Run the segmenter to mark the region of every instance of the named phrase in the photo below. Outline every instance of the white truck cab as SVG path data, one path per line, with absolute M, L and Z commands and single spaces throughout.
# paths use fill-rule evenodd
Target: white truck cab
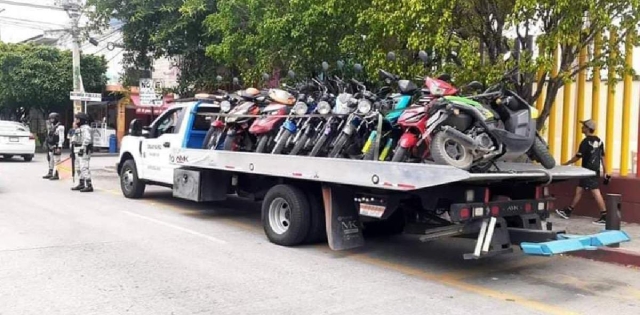
M 119 174 L 123 175 L 121 179 L 121 184 L 125 194 L 130 193 L 129 197 L 140 198 L 144 190 L 144 185 L 149 184 L 170 187 L 173 183 L 173 173 L 177 165 L 170 163 L 170 152 L 177 148 L 201 148 L 207 131 L 210 125 L 211 114 L 219 111 L 219 105 L 210 103 L 195 99 L 187 99 L 178 101 L 163 113 L 148 126 L 143 127 L 138 120 L 133 120 L 130 125 L 129 134 L 124 137 L 121 143 L 120 155 L 117 167 Z

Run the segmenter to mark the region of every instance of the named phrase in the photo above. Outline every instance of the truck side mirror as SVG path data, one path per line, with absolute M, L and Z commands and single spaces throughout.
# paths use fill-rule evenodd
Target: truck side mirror
M 134 119 L 130 122 L 129 129 L 129 134 L 133 136 L 142 136 L 143 126 L 142 127 L 142 122 L 138 119 Z

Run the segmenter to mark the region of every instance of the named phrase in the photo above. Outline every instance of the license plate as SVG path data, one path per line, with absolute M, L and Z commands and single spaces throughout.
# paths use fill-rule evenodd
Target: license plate
M 9 140 L 11 142 L 19 142 L 19 138 L 17 137 L 10 137 Z

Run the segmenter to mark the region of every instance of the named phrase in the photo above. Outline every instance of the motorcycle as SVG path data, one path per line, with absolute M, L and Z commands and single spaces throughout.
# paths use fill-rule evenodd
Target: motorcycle
M 222 149 L 228 151 L 250 151 L 253 147 L 255 142 L 255 138 L 247 129 L 251 126 L 255 119 L 254 117 L 239 117 L 245 115 L 258 115 L 267 98 L 261 91 L 255 88 L 249 88 L 240 92 L 239 96 L 244 100 L 229 111 L 229 115 L 225 120 L 225 126 L 226 132 L 223 133 L 224 138 L 218 141 L 223 144 Z
M 221 149 L 222 146 L 225 124 L 223 116 L 218 115 L 211 118 L 211 122 L 210 127 L 205 136 L 202 148 L 212 150 Z M 228 94 L 226 91 L 218 90 L 217 93 L 212 95 L 203 93 L 194 95 L 197 99 L 208 99 L 212 100 L 220 106 L 220 114 L 227 114 L 241 99 L 239 96 L 240 91 L 238 91 L 233 94 Z
M 268 98 L 270 102 L 267 106 L 262 109 L 261 114 L 265 116 L 255 120 L 248 131 L 257 138 L 257 146 L 254 152 L 261 153 L 269 152 L 274 143 L 281 125 L 286 119 L 284 116 L 289 114 L 292 108 L 296 105 L 305 104 L 299 101 L 289 92 L 281 89 L 269 89 L 268 94 Z M 292 128 L 296 125 L 288 124 L 285 128 L 289 127 Z M 306 113 L 306 104 L 304 110 Z
M 444 75 L 438 78 L 424 77 L 425 87 L 421 91 L 422 95 L 416 104 L 403 111 L 398 120 L 398 125 L 404 130 L 398 141 L 392 157 L 392 162 L 406 162 L 417 158 L 420 162 L 429 156 L 429 147 L 431 140 L 430 136 L 431 132 L 427 132 L 427 123 L 430 116 L 427 113 L 431 102 L 440 97 L 457 95 L 460 91 L 448 82 L 443 79 L 448 76 Z M 480 83 L 473 82 L 469 86 L 473 87 Z
M 413 97 L 418 90 L 418 86 L 409 80 L 399 80 L 399 77 L 383 70 L 379 70 L 380 77 L 389 83 L 393 82 L 397 82 L 400 93 L 391 94 L 381 105 L 388 105 L 386 106 L 379 106 L 380 109 L 388 108 L 385 115 L 382 120 L 380 140 L 377 140 L 378 134 L 378 128 L 377 128 L 379 117 L 378 112 L 375 113 L 373 124 L 374 128 L 370 133 L 365 144 L 362 148 L 363 160 L 373 160 L 375 157 L 375 148 L 382 149 L 377 160 L 384 161 L 388 158 L 391 151 L 394 140 L 399 138 L 401 131 L 398 127 L 397 123 L 400 116 L 408 107 Z M 385 144 L 381 148 L 374 144 L 378 141 Z
M 537 131 L 536 126 L 538 111 L 515 93 L 506 87 L 506 81 L 513 75 L 513 71 L 505 75 L 500 82 L 482 94 L 471 97 L 446 96 L 435 101 L 427 113 L 430 117 L 427 123 L 427 130 L 432 130 L 433 138 L 430 145 L 431 156 L 436 164 L 450 165 L 467 170 L 486 171 L 499 158 L 507 160 L 512 160 L 527 154 L 532 160 L 540 162 L 547 170 L 555 167 L 556 162 L 549 152 L 546 144 Z M 488 103 L 487 107 L 474 99 L 483 99 Z M 507 53 L 505 61 L 511 56 Z

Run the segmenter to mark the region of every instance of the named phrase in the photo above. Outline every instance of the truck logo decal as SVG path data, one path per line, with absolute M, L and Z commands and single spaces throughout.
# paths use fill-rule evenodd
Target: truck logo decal
M 184 155 L 179 155 L 175 156 L 173 155 L 169 155 L 170 162 L 173 163 L 179 163 L 177 164 L 184 163 L 188 163 L 189 161 L 189 160 L 188 156 Z

